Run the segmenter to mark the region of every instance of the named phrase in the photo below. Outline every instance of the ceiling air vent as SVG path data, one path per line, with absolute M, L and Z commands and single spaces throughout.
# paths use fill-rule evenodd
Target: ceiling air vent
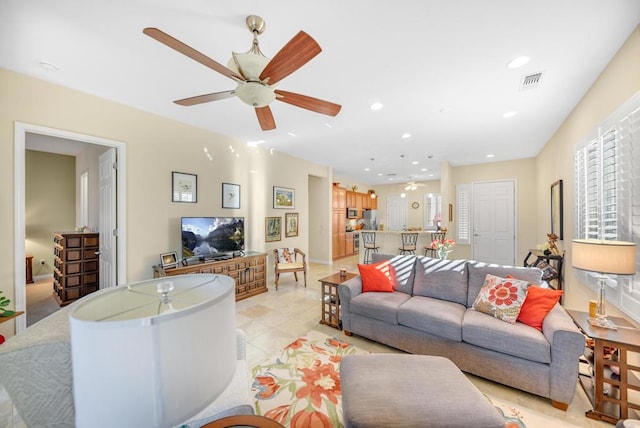
M 543 73 L 541 72 L 526 75 L 522 78 L 520 86 L 520 90 L 525 90 L 534 88 L 539 86 L 542 78 Z

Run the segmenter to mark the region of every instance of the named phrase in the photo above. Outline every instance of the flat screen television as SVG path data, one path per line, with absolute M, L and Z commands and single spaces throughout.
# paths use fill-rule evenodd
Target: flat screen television
M 193 257 L 208 259 L 214 259 L 220 257 L 231 255 L 238 252 L 244 251 L 244 217 L 182 217 L 181 222 L 182 252 L 183 258 L 187 259 Z

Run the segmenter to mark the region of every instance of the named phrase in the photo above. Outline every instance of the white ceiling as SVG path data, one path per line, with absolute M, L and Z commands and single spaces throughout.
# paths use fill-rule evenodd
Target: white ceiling
M 261 0 L 223 1 L 184 0 L 0 0 L 0 67 L 76 89 L 246 141 L 265 140 L 262 146 L 333 167 L 336 175 L 371 184 L 390 184 L 390 174 L 396 174 L 395 181 L 438 179 L 442 160 L 455 166 L 532 157 L 542 148 L 640 21 L 640 0 L 460 0 L 340 1 Z M 253 36 L 245 27 L 245 18 L 252 13 L 265 18 L 267 31 L 259 38 L 262 51 L 270 58 L 301 29 L 315 38 L 324 51 L 279 84 L 279 88 L 342 104 L 342 111 L 335 119 L 275 101 L 271 106 L 278 129 L 261 132 L 253 109 L 235 98 L 189 107 L 177 106 L 171 101 L 191 96 L 234 89 L 234 82 L 142 34 L 143 27 L 159 28 L 224 65 L 232 53 L 248 51 Z M 534 89 L 518 90 L 523 75 L 544 72 L 540 85 Z M 520 69 L 508 70 L 505 63 L 520 55 L 528 55 L 532 60 Z M 46 71 L 40 64 L 41 60 L 58 66 L 58 71 Z M 377 101 L 384 103 L 384 109 L 372 112 L 368 106 Z M 510 110 L 518 114 L 507 120 L 501 115 Z M 411 138 L 401 139 L 402 133 L 411 133 Z

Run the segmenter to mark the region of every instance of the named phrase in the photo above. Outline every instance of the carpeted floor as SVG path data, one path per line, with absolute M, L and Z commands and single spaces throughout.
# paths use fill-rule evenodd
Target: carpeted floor
M 341 386 L 339 372 L 340 362 L 343 356 L 351 354 L 363 354 L 367 352 L 358 348 L 347 341 L 313 330 L 284 347 L 279 353 L 252 367 L 251 374 L 253 379 L 252 392 L 255 399 L 256 413 L 273 419 L 288 427 L 331 427 L 338 428 L 343 426 Z M 522 406 L 485 394 L 505 420 L 505 428 L 547 428 L 551 426 L 561 428 L 577 428 L 577 426 L 548 416 Z
M 60 309 L 60 307 L 52 296 L 53 288 L 53 278 L 46 277 L 31 284 L 27 284 L 26 288 L 27 306 L 26 317 L 27 315 L 27 327 L 55 312 Z

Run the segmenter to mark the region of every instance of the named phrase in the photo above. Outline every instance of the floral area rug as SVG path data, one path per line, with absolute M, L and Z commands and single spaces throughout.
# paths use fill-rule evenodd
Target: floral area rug
M 343 428 L 341 387 L 339 372 L 340 361 L 344 355 L 368 353 L 340 339 L 312 330 L 306 335 L 297 339 L 288 345 L 278 354 L 253 367 L 251 373 L 253 379 L 252 386 L 256 413 L 274 419 L 286 427 L 295 428 Z M 493 397 L 487 396 L 500 414 L 505 418 L 505 428 L 528 428 L 575 427 L 562 421 Z

